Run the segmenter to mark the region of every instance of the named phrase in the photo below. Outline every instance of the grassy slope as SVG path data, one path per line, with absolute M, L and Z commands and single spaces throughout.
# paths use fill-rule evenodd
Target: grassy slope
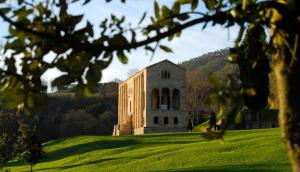
M 176 133 L 152 134 L 140 136 L 117 137 L 101 136 L 85 136 L 56 140 L 45 144 L 46 158 L 39 164 L 33 168 L 37 171 L 57 171 L 61 170 L 70 172 L 77 171 L 162 171 L 224 171 L 290 171 L 288 157 L 280 138 L 278 129 L 264 129 L 260 130 L 234 131 L 228 132 L 225 138 L 225 144 L 220 144 L 218 140 L 210 141 L 205 140 L 197 133 Z M 28 170 L 30 166 L 24 166 L 18 162 L 12 162 L 7 166 L 13 171 L 21 171 Z

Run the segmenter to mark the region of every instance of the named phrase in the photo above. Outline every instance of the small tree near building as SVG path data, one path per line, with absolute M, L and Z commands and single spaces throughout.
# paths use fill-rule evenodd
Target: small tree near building
M 197 70 L 187 71 L 186 84 L 187 84 L 186 95 L 186 100 L 188 112 L 188 128 L 191 129 L 196 125 L 202 122 L 203 121 L 199 121 L 199 118 L 203 118 L 204 116 L 202 115 L 207 114 L 208 114 L 210 110 L 210 106 L 207 104 L 205 104 L 206 97 L 208 96 L 210 90 L 210 86 L 207 79 Z

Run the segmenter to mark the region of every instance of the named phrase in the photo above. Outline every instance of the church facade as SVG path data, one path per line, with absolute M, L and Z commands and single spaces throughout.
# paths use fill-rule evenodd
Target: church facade
M 185 106 L 186 70 L 179 66 L 168 60 L 164 60 L 162 61 L 147 67 L 141 70 L 123 82 L 119 84 L 118 109 L 118 123 L 114 127 L 113 135 L 123 135 L 132 134 L 137 135 L 146 133 L 176 131 L 186 131 L 186 108 Z

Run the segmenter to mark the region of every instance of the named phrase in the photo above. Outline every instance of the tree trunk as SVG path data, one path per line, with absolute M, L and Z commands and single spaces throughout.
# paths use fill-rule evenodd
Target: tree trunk
M 194 118 L 192 116 L 191 121 L 191 129 L 190 130 L 192 131 L 194 127 Z
M 30 165 L 30 172 L 32 172 L 32 169 L 33 165 L 31 163 Z
M 287 71 L 287 67 L 283 62 L 278 64 L 274 68 L 276 71 L 276 76 L 278 89 L 279 103 L 279 123 L 281 130 L 281 134 L 284 141 L 288 149 L 294 172 L 300 172 L 300 113 L 300 85 L 298 80 L 300 79 L 300 66 L 298 61 L 297 63 L 297 69 L 292 67 L 291 71 Z
M 272 57 L 273 63 L 273 69 L 275 73 L 277 89 L 277 93 L 279 98 L 279 123 L 281 130 L 281 135 L 285 144 L 286 144 L 291 162 L 293 172 L 300 172 L 300 58 L 299 54 L 300 50 L 300 42 L 298 38 L 300 31 L 291 25 L 287 25 L 285 30 L 278 30 L 278 33 L 274 39 L 276 50 L 276 54 Z M 295 51 L 293 56 L 291 50 L 297 48 L 297 51 Z M 276 15 L 278 20 L 282 17 L 278 14 Z M 271 29 L 271 33 L 275 31 L 275 27 Z M 298 10 L 299 3 L 295 9 Z

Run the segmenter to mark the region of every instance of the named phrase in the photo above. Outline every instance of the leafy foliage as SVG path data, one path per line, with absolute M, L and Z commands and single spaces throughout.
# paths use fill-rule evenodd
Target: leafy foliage
M 1 109 L 0 114 L 0 164 L 4 164 L 6 163 L 13 158 L 14 158 L 16 153 L 14 149 L 15 144 L 17 140 L 17 135 L 18 123 L 16 114 L 10 111 L 3 109 Z
M 253 89 L 253 93 L 247 94 L 244 95 L 244 101 L 245 105 L 252 110 L 257 111 L 267 106 L 267 100 L 269 93 L 269 74 L 270 70 L 268 57 L 264 51 L 266 44 L 266 40 L 265 42 L 266 36 L 263 27 L 260 26 L 250 25 L 246 32 L 246 34 L 240 47 L 239 48 L 240 53 L 236 60 L 239 66 L 240 72 L 240 77 L 242 84 L 242 89 Z
M 19 130 L 20 134 L 18 138 L 18 144 L 17 148 L 19 151 L 19 157 L 22 159 L 31 166 L 31 172 L 32 170 L 32 166 L 39 162 L 39 161 L 43 156 L 42 144 L 37 135 L 36 129 L 36 125 L 28 124 L 24 123 L 24 121 L 21 121 L 20 123 Z

